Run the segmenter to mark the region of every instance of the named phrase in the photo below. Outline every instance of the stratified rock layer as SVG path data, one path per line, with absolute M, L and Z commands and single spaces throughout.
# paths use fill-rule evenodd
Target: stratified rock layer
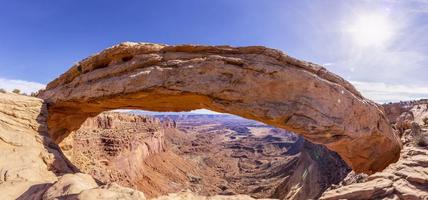
M 147 179 L 147 175 L 143 173 L 144 171 L 144 163 L 147 157 L 158 154 L 166 150 L 164 136 L 165 127 L 169 127 L 169 123 L 162 123 L 157 119 L 149 117 L 134 115 L 125 113 L 105 112 L 94 118 L 88 118 L 79 130 L 72 133 L 60 143 L 60 146 L 71 162 L 81 171 L 89 174 L 99 181 L 105 183 L 116 182 L 123 186 L 139 189 L 146 193 L 151 192 L 147 188 L 139 187 L 137 182 L 143 179 Z
M 381 170 L 398 159 L 400 150 L 400 140 L 394 135 L 381 107 L 361 96 L 352 85 L 336 75 L 317 65 L 292 58 L 279 51 L 262 47 L 196 46 L 189 45 L 171 46 L 141 43 L 124 43 L 105 50 L 80 62 L 48 85 L 46 90 L 39 95 L 49 103 L 49 133 L 58 143 L 72 131 L 77 130 L 86 118 L 95 116 L 103 111 L 119 108 L 136 108 L 157 111 L 185 111 L 201 108 L 230 113 L 259 121 L 295 132 L 313 142 L 326 145 L 330 149 L 337 152 L 355 171 L 370 173 Z

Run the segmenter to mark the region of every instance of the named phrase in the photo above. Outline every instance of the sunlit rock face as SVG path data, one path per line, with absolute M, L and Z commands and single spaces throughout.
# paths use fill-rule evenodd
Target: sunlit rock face
M 43 193 L 53 182 L 57 180 L 57 175 L 73 172 L 74 168 L 65 159 L 60 149 L 49 137 L 47 133 L 47 126 L 46 122 L 47 116 L 47 112 L 46 107 L 41 99 L 14 94 L 6 94 L 0 93 L 0 193 L 1 199 L 40 199 Z
M 50 134 L 58 143 L 73 130 L 77 130 L 86 118 L 94 116 L 103 111 L 120 108 L 135 108 L 156 111 L 186 111 L 194 109 L 205 108 L 215 111 L 230 113 L 262 122 L 300 134 L 310 141 L 325 145 L 330 149 L 336 151 L 355 171 L 370 173 L 381 170 L 399 158 L 400 144 L 399 140 L 394 134 L 380 106 L 361 96 L 351 84 L 320 66 L 292 58 L 279 51 L 263 47 L 196 46 L 190 45 L 171 46 L 141 43 L 123 43 L 103 51 L 80 62 L 48 85 L 46 90 L 38 96 L 49 102 L 49 117 L 48 122 Z
M 138 180 L 145 176 L 141 172 L 147 157 L 158 154 L 166 150 L 165 138 L 165 128 L 173 125 L 166 122 L 161 123 L 160 121 L 154 118 L 123 113 L 105 112 L 96 117 L 87 119 L 78 130 L 73 132 L 65 139 L 60 143 L 60 147 L 71 162 L 82 171 L 91 175 L 98 180 L 104 183 L 116 182 L 126 187 L 135 188 Z
M 153 117 L 137 115 L 125 112 L 104 112 L 93 118 L 88 118 L 77 131 L 74 131 L 61 142 L 60 146 L 69 159 L 81 172 L 89 174 L 102 183 L 116 182 L 120 185 L 141 191 L 149 198 L 157 197 L 185 190 L 189 190 L 204 196 L 243 194 L 256 198 L 294 199 L 317 199 L 330 185 L 339 183 L 347 174 L 350 170 L 337 154 L 328 150 L 324 146 L 312 144 L 304 139 L 286 131 L 266 126 L 260 123 L 228 115 L 170 115 Z
M 405 102 L 390 104 L 386 105 L 386 109 L 391 111 L 388 116 L 396 122 L 394 125 L 400 133 L 404 148 L 402 149 L 399 161 L 390 165 L 381 172 L 376 173 L 369 176 L 364 180 L 359 182 L 341 185 L 341 187 L 324 192 L 321 198 L 326 200 L 347 199 L 428 199 L 428 123 L 424 123 L 424 119 L 428 117 L 428 101 L 422 99 L 421 101 Z M 401 110 L 404 111 L 400 114 L 395 111 Z

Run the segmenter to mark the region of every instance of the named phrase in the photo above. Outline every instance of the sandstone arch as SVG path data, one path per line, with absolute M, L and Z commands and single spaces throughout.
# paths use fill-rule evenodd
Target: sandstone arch
M 110 109 L 127 108 L 161 111 L 185 111 L 201 108 L 230 113 L 259 121 L 295 132 L 316 143 L 323 144 L 340 155 L 355 171 L 370 173 L 381 170 L 399 158 L 400 142 L 393 132 L 380 106 L 366 99 L 349 83 L 338 76 L 317 65 L 292 58 L 279 51 L 263 47 L 196 46 L 188 45 L 172 46 L 142 43 L 123 43 L 107 49 L 78 63 L 60 77 L 48 84 L 47 88 L 38 96 L 48 101 L 49 111 L 48 125 L 50 134 L 58 143 L 71 131 L 77 129 L 86 118 Z

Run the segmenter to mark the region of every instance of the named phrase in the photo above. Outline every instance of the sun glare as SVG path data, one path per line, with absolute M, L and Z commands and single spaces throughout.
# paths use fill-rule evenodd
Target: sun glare
M 383 15 L 371 14 L 361 15 L 357 17 L 351 22 L 347 28 L 347 31 L 350 35 L 352 39 L 357 45 L 366 46 L 382 46 L 392 39 L 393 35 L 393 27 L 388 17 Z

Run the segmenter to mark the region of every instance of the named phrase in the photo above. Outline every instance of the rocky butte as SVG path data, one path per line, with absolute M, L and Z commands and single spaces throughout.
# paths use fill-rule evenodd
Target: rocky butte
M 428 153 L 426 147 L 420 146 L 426 143 L 427 126 L 423 117 L 428 111 L 425 103 L 405 110 L 405 114 L 397 114 L 403 109 L 399 108 L 387 112 L 399 117 L 393 127 L 389 121 L 383 107 L 365 98 L 347 81 L 317 65 L 292 58 L 279 51 L 263 47 L 240 47 L 181 45 L 175 46 L 141 43 L 123 43 L 107 49 L 80 62 L 51 83 L 36 98 L 13 94 L 0 94 L 0 196 L 4 199 L 146 199 L 144 193 L 112 182 L 104 183 L 87 174 L 82 173 L 66 158 L 58 144 L 80 128 L 88 118 L 94 117 L 105 111 L 122 108 L 158 111 L 186 111 L 201 108 L 237 115 L 296 133 L 311 142 L 322 145 L 337 153 L 354 171 L 337 186 L 333 186 L 321 194 L 321 199 L 428 199 Z M 247 195 L 218 195 L 207 197 L 186 191 L 155 197 L 160 199 L 254 199 Z M 157 130 L 153 129 L 153 139 L 148 138 L 147 146 L 154 146 L 154 152 L 144 148 L 139 151 L 144 156 L 164 151 L 165 147 Z M 115 156 L 121 140 L 106 140 L 108 152 Z M 121 127 L 107 119 L 96 122 L 102 127 Z

